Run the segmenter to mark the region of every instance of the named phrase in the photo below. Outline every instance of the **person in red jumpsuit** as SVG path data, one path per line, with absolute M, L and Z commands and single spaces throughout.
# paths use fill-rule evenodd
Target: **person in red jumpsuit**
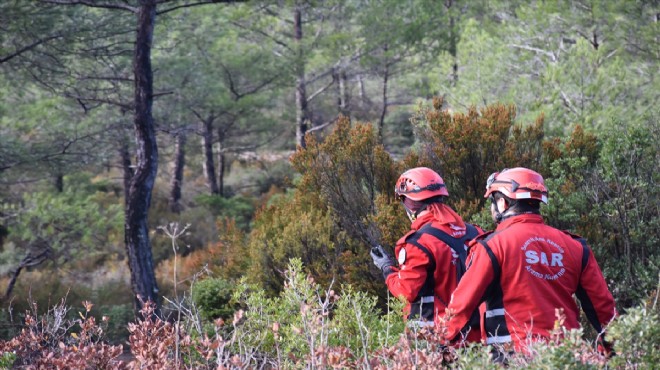
M 398 265 L 394 261 L 381 246 L 374 247 L 371 252 L 375 265 L 381 269 L 390 292 L 397 297 L 403 297 L 408 301 L 403 313 L 408 325 L 416 325 L 420 327 L 434 327 L 444 315 L 452 293 L 462 273 L 461 266 L 460 253 L 467 253 L 467 241 L 482 231 L 478 227 L 465 223 L 457 213 L 444 203 L 448 193 L 444 182 L 440 175 L 431 169 L 423 167 L 410 169 L 401 175 L 396 184 L 395 193 L 401 199 L 404 208 L 411 222 L 411 230 L 397 242 L 395 249 Z M 468 341 L 479 341 L 481 337 L 479 326 L 479 316 L 477 312 L 475 321 L 463 325 L 467 327 L 463 332 Z M 454 245 L 456 249 L 452 249 L 449 244 Z
M 556 325 L 558 308 L 565 316 L 563 326 L 570 330 L 579 327 L 579 312 L 574 295 L 579 299 L 588 320 L 598 333 L 603 333 L 604 329 L 617 314 L 613 297 L 608 288 L 600 268 L 584 239 L 568 232 L 559 230 L 545 224 L 540 212 L 540 203 L 547 203 L 547 190 L 542 176 L 533 170 L 518 167 L 494 173 L 488 178 L 485 197 L 491 199 L 491 211 L 493 219 L 497 224 L 496 230 L 481 235 L 470 243 L 466 273 L 453 294 L 448 309 L 450 313 L 446 338 L 451 341 L 457 339 L 460 330 L 469 319 L 473 309 L 485 300 L 486 305 L 484 328 L 487 344 L 505 344 L 515 351 L 525 351 L 531 342 L 548 339 Z

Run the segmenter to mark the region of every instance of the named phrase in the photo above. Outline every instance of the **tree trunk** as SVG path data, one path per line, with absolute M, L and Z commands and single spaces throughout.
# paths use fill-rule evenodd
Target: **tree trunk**
M 133 176 L 134 172 L 131 166 L 131 158 L 127 142 L 128 138 L 125 139 L 120 148 L 120 155 L 123 172 L 124 199 L 125 207 L 128 203 L 129 195 L 130 183 Z
M 175 138 L 175 157 L 173 173 L 171 182 L 170 203 L 170 207 L 171 211 L 178 214 L 182 211 L 181 201 L 183 173 L 185 162 L 185 152 L 186 134 L 183 132 L 179 132 Z
M 211 194 L 219 194 L 219 190 L 215 170 L 215 162 L 213 154 L 213 124 L 214 118 L 211 116 L 203 120 L 202 135 L 202 141 L 205 160 L 203 166 L 206 179 Z
M 225 196 L 224 189 L 224 178 L 226 170 L 226 154 L 224 150 L 224 133 L 222 129 L 218 129 L 218 150 L 217 154 L 218 166 L 218 178 L 217 178 L 219 194 L 221 196 Z
M 365 87 L 363 79 L 361 74 L 356 75 L 356 80 L 358 84 L 358 88 L 360 101 L 363 106 L 363 107 L 368 103 L 367 99 Z
M 295 96 L 296 104 L 296 141 L 297 145 L 303 148 L 306 146 L 304 137 L 307 131 L 308 113 L 305 80 L 305 68 L 303 55 L 301 10 L 297 7 L 294 12 L 294 36 L 297 48 L 296 69 L 296 92 Z
M 349 116 L 348 99 L 348 92 L 346 86 L 346 82 L 347 78 L 346 73 L 343 69 L 339 72 L 333 71 L 333 78 L 336 84 L 337 88 L 336 92 L 337 96 L 338 109 L 340 114 L 347 117 Z
M 148 226 L 148 215 L 154 183 L 158 167 L 158 152 L 152 113 L 153 95 L 153 75 L 150 56 L 151 52 L 156 14 L 156 0 L 141 0 L 137 16 L 138 21 L 133 64 L 135 83 L 134 97 L 135 101 L 134 126 L 136 140 L 137 160 L 135 173 L 130 182 L 125 212 L 125 241 L 129 265 L 131 273 L 131 283 L 133 292 L 136 296 L 135 304 L 138 309 L 142 307 L 143 302 L 151 301 L 159 305 L 158 296 L 159 290 L 156 282 Z
M 450 0 L 445 2 L 445 6 L 449 15 L 449 36 L 448 34 L 449 44 L 448 51 L 451 56 L 452 60 L 452 75 L 451 86 L 453 87 L 457 86 L 458 82 L 458 62 L 457 51 L 458 35 L 456 31 L 455 23 L 456 23 L 455 17 L 451 13 L 451 9 L 454 2 Z
M 35 256 L 31 251 L 26 255 L 21 262 L 13 272 L 9 282 L 5 291 L 4 300 L 8 301 L 12 293 L 16 283 L 17 279 L 24 268 L 29 267 L 33 267 L 39 265 L 47 259 L 52 255 L 52 249 L 48 246 L 44 247 Z
M 63 174 L 59 173 L 55 175 L 55 184 L 56 192 L 61 193 L 63 192 L 64 186 L 63 178 Z
M 383 75 L 383 79 L 382 100 L 383 103 L 378 126 L 378 136 L 381 143 L 383 139 L 384 121 L 388 106 L 388 90 L 389 68 L 389 63 L 387 60 L 387 56 L 385 56 L 385 63 Z M 385 44 L 384 49 L 385 55 L 389 49 Z

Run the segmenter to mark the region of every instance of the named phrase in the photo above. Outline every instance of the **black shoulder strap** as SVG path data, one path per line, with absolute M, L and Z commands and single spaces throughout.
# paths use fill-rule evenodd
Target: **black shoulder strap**
M 487 253 L 489 257 L 490 258 L 494 273 L 493 282 L 499 282 L 500 277 L 501 273 L 501 267 L 496 257 L 491 248 L 490 248 L 485 240 L 479 240 L 479 243 L 483 246 Z
M 463 265 L 465 265 L 465 261 L 467 257 L 467 252 L 465 248 L 466 242 L 474 238 L 478 235 L 477 229 L 471 224 L 466 223 L 466 234 L 460 238 L 456 238 L 439 229 L 434 227 L 429 223 L 421 228 L 417 233 L 426 233 L 431 235 L 448 245 L 457 253 Z
M 580 242 L 583 248 L 582 262 L 581 265 L 581 271 L 584 271 L 588 262 L 590 256 L 590 252 L 585 239 L 583 238 L 574 238 Z
M 599 321 L 597 313 L 592 301 L 583 286 L 579 283 L 575 293 L 581 304 L 582 309 L 584 312 L 588 320 L 597 332 L 600 333 L 602 332 L 602 327 Z M 580 242 L 583 248 L 582 262 L 581 271 L 584 271 L 588 262 L 590 255 L 590 251 L 584 238 L 573 236 L 574 239 Z
M 424 234 L 430 234 L 450 247 L 458 256 L 459 263 L 458 263 L 456 271 L 456 278 L 459 282 L 466 271 L 466 265 L 467 253 L 465 245 L 466 242 L 476 237 L 479 233 L 477 229 L 472 225 L 466 223 L 466 232 L 464 236 L 460 238 L 455 238 L 428 223 L 406 239 L 406 242 L 414 245 L 421 249 L 429 258 L 432 261 L 429 268 L 429 271 L 435 271 L 435 259 L 432 253 L 418 242 L 418 239 Z
M 436 264 L 435 258 L 431 252 L 427 248 L 421 244 L 418 240 L 421 235 L 419 231 L 413 234 L 406 238 L 406 243 L 414 245 L 420 249 L 429 259 L 430 263 L 428 269 L 432 274 L 435 270 Z
M 577 241 L 582 245 L 583 251 L 582 259 L 581 264 L 581 271 L 584 271 L 589 260 L 590 254 L 590 250 L 587 244 L 587 243 L 586 239 L 576 234 L 574 234 L 567 230 L 561 230 L 561 231 L 569 236 L 573 239 Z

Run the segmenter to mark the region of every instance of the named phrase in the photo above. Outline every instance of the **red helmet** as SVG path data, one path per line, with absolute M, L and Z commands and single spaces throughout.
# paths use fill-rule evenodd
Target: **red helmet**
M 396 196 L 405 196 L 415 201 L 419 201 L 431 198 L 437 196 L 448 196 L 448 192 L 441 176 L 430 168 L 422 167 L 416 167 L 408 170 L 401 175 L 397 181 L 395 189 Z
M 536 199 L 548 204 L 547 193 L 547 189 L 544 184 L 544 178 L 538 173 L 529 169 L 521 167 L 507 169 L 491 174 L 487 180 L 485 198 L 488 198 L 493 192 L 499 192 L 512 199 Z

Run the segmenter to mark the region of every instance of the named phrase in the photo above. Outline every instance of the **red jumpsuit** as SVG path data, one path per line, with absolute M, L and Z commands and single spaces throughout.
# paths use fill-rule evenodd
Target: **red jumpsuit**
M 467 264 L 468 269 L 453 295 L 448 308 L 455 314 L 449 321 L 447 339 L 454 339 L 470 317 L 470 313 L 482 302 L 486 302 L 484 325 L 487 345 L 512 342 L 517 351 L 525 350 L 528 341 L 548 339 L 556 320 L 555 308 L 563 308 L 565 316 L 564 326 L 569 329 L 579 328 L 579 310 L 573 295 L 577 296 L 588 319 L 599 333 L 616 315 L 615 303 L 600 269 L 595 259 L 583 239 L 544 224 L 542 216 L 535 214 L 522 214 L 503 220 L 494 232 L 483 234 L 471 242 Z
M 404 310 L 404 316 L 409 320 L 421 326 L 430 326 L 437 325 L 444 314 L 452 293 L 457 285 L 457 273 L 458 255 L 448 245 L 429 234 L 424 233 L 415 235 L 416 231 L 428 224 L 456 238 L 464 236 L 466 232 L 465 224 L 460 217 L 450 208 L 443 204 L 439 204 L 435 213 L 430 212 L 422 215 L 412 223 L 410 232 L 398 241 L 394 251 L 399 263 L 398 268 L 393 268 L 394 272 L 386 277 L 386 283 L 391 293 L 396 297 L 403 296 L 408 302 Z M 469 333 L 469 341 L 480 341 L 481 334 L 478 328 Z M 432 265 L 428 251 L 432 254 L 435 261 L 435 268 L 431 277 L 428 272 Z M 425 251 L 415 244 L 419 244 L 425 247 Z M 478 233 L 483 231 L 477 227 Z

